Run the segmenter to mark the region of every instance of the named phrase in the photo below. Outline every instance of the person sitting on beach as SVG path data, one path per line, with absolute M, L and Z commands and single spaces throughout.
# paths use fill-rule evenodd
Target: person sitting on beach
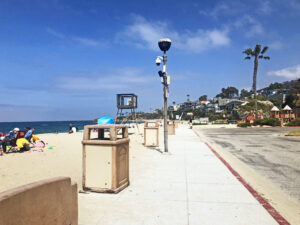
M 22 152 L 22 151 L 26 151 L 30 150 L 30 145 L 29 141 L 25 138 L 19 138 L 18 140 L 17 138 L 16 144 L 18 149 Z
M 3 151 L 2 144 L 5 138 L 5 134 L 1 133 L 0 134 L 0 155 L 2 155 Z
M 34 128 L 31 129 L 30 127 L 27 127 L 25 128 L 27 132 L 26 133 L 24 137 L 25 138 L 30 142 L 31 142 L 31 139 L 33 134 Z
M 7 151 L 7 145 L 12 145 L 12 146 L 16 145 L 17 137 L 19 130 L 19 128 L 14 128 L 13 131 L 10 131 L 9 134 L 7 134 L 2 142 L 3 152 L 6 153 Z
M 72 130 L 73 126 L 72 124 L 69 124 L 69 134 L 72 133 L 73 133 L 73 128 Z

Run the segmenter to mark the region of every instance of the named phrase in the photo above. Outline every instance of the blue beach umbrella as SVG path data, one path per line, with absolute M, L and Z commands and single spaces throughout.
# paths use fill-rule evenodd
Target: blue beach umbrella
M 114 124 L 114 119 L 110 117 L 102 117 L 98 119 L 97 124 Z

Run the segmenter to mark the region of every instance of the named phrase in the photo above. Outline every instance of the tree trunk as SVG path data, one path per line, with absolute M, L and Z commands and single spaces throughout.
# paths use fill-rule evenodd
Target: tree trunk
M 258 120 L 258 115 L 257 100 L 256 84 L 257 76 L 258 62 L 258 58 L 256 55 L 254 61 L 254 66 L 253 81 L 253 90 L 254 94 L 255 108 L 255 120 Z

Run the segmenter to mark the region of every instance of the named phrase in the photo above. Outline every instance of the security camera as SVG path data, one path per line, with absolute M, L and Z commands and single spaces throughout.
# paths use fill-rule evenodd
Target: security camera
M 158 56 L 155 61 L 156 65 L 159 66 L 160 66 L 161 62 L 161 60 Z

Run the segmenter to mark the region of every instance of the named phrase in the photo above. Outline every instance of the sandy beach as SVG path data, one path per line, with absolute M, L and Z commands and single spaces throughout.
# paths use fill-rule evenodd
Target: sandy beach
M 79 224 L 97 224 L 101 221 L 105 224 L 113 224 L 120 218 L 133 222 L 126 214 L 130 215 L 135 212 L 129 209 L 136 208 L 135 201 L 145 206 L 140 209 L 140 215 L 132 214 L 137 220 L 135 224 L 145 220 L 143 214 L 150 218 L 153 213 L 158 216 L 155 220 L 165 222 L 174 217 L 171 211 L 167 213 L 162 213 L 161 198 L 167 198 L 167 205 L 186 211 L 187 203 L 194 210 L 190 217 L 187 212 L 180 216 L 180 220 L 172 221 L 172 224 L 184 224 L 185 218 L 193 219 L 198 217 L 199 206 L 194 205 L 194 200 L 200 201 L 204 199 L 194 199 L 198 194 L 198 189 L 205 193 L 203 197 L 212 194 L 209 200 L 216 204 L 215 195 L 211 193 L 211 180 L 214 188 L 225 186 L 215 184 L 218 175 L 223 183 L 224 176 L 219 173 L 225 173 L 227 178 L 231 180 L 235 187 L 240 185 L 234 177 L 220 164 L 219 160 L 214 159 L 212 172 L 219 168 L 213 180 L 203 172 L 208 170 L 206 158 L 210 152 L 201 152 L 206 148 L 197 136 L 188 128 L 187 124 L 180 124 L 179 134 L 169 137 L 171 154 L 165 155 L 154 149 L 143 147 L 143 126 L 139 126 L 140 134 L 134 129 L 129 130 L 130 136 L 130 173 L 131 185 L 117 195 L 90 194 L 83 193 L 79 194 Z M 83 136 L 82 132 L 71 134 L 66 133 L 56 134 L 43 134 L 38 136 L 50 146 L 54 146 L 53 149 L 45 148 L 43 152 L 31 151 L 23 153 L 10 153 L 0 157 L 0 175 L 1 179 L 0 192 L 39 180 L 61 176 L 69 177 L 78 184 L 78 191 L 82 190 L 82 148 L 81 141 Z M 250 202 L 265 215 L 265 219 L 270 218 L 252 197 L 241 187 L 241 192 L 248 196 Z M 295 212 L 288 214 L 279 207 L 280 211 L 292 221 L 295 221 Z M 208 188 L 197 186 L 196 178 L 201 182 L 207 182 Z M 231 192 L 222 193 L 219 199 L 222 205 L 223 197 L 227 199 Z M 254 174 L 243 173 L 243 168 L 239 167 L 241 172 L 247 179 Z M 162 146 L 163 129 L 160 129 L 160 146 Z M 243 217 L 243 213 L 229 211 L 234 214 Z M 201 154 L 200 159 L 194 159 L 195 155 Z M 247 212 L 247 207 L 240 207 Z M 122 204 L 125 211 L 118 206 Z M 182 157 L 187 153 L 186 160 Z M 213 219 L 215 215 L 211 216 L 207 218 Z M 182 139 L 189 141 L 182 143 Z M 206 210 L 207 202 L 203 206 Z M 266 222 L 261 224 L 274 224 Z M 184 162 L 191 159 L 190 163 Z M 119 208 L 115 213 L 110 213 Z M 186 189 L 186 185 L 192 187 Z M 148 205 L 147 210 L 143 209 Z
M 77 182 L 79 190 L 81 190 L 82 178 L 82 146 L 81 144 L 83 133 L 81 132 L 70 134 L 66 133 L 54 134 L 43 134 L 37 135 L 46 143 L 48 143 L 48 147 L 44 148 L 43 152 L 33 151 L 34 150 L 22 153 L 12 153 L 4 154 L 4 156 L 0 157 L 0 192 L 22 185 L 43 179 L 59 176 L 64 176 L 71 177 L 73 181 Z M 131 146 L 134 148 L 136 138 L 131 135 Z M 55 146 L 51 149 L 48 149 L 49 146 Z

